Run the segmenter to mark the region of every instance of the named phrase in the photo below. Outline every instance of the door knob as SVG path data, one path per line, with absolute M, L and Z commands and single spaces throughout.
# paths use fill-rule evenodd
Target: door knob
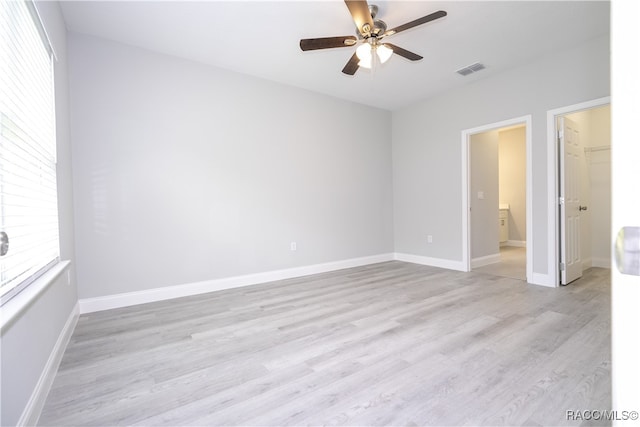
M 579 206 L 579 211 L 585 211 L 587 210 L 587 206 Z
M 622 227 L 618 233 L 615 244 L 615 259 L 618 270 L 623 274 L 640 276 L 640 227 Z

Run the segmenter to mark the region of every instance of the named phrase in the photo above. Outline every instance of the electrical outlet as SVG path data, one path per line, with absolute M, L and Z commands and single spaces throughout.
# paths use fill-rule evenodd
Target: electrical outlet
M 427 242 L 431 244 L 432 242 L 433 244 L 433 236 L 431 235 L 427 235 Z
M 478 191 L 477 196 L 478 199 L 483 200 L 485 198 L 484 191 Z
M 292 251 L 296 251 L 297 249 L 297 243 L 295 242 L 291 242 L 290 245 L 290 250 Z

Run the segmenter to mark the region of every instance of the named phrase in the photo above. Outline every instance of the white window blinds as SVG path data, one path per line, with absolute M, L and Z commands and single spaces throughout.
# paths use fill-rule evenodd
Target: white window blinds
M 4 303 L 59 260 L 58 212 L 57 207 L 55 122 L 54 115 L 53 64 L 52 52 L 33 4 L 21 1 L 0 1 L 0 235 L 2 246 L 0 261 L 0 300 Z

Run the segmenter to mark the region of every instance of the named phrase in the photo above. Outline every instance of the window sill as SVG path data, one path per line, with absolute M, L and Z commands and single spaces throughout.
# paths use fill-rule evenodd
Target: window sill
M 4 304 L 0 309 L 0 319 L 1 325 L 0 330 L 4 330 L 8 326 L 23 312 L 68 268 L 71 262 L 69 260 L 61 261 L 51 268 L 27 287 Z

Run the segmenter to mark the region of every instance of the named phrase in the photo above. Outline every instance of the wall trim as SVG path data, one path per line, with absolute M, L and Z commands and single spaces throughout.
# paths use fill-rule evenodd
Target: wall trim
M 515 247 L 525 247 L 526 249 L 526 241 L 514 240 L 508 240 L 502 244 L 502 246 Z
M 471 243 L 470 216 L 469 212 L 470 200 L 469 191 L 470 187 L 469 178 L 470 162 L 469 147 L 471 135 L 520 124 L 525 124 L 526 152 L 526 265 L 526 276 L 529 283 L 533 283 L 533 245 L 536 237 L 533 233 L 533 172 L 532 137 L 532 114 L 527 115 L 467 129 L 461 131 L 461 171 L 462 193 L 462 263 L 464 267 L 463 271 L 471 271 Z
M 36 279 L 33 282 L 2 305 L 1 328 L 3 330 L 11 325 L 13 321 L 17 319 L 46 289 L 54 283 L 71 264 L 71 260 L 63 260 L 54 265 Z
M 424 265 L 452 270 L 461 271 L 466 271 L 464 264 L 460 261 L 437 258 L 433 258 L 424 256 L 410 254 L 400 253 L 394 253 L 394 260 L 400 261 Z
M 305 276 L 395 260 L 451 270 L 460 271 L 468 271 L 463 261 L 429 257 L 403 253 L 387 253 L 377 255 L 280 270 L 204 281 L 126 293 L 116 294 L 79 300 L 79 314 L 94 312 L 183 297 L 223 290 L 248 286 L 280 280 Z M 528 283 L 539 285 L 554 287 L 553 282 L 549 283 L 549 276 L 545 274 L 533 273 Z M 496 254 L 474 260 L 485 260 L 484 265 L 500 260 L 500 254 Z
M 223 278 L 185 284 L 156 288 L 140 291 L 116 294 L 98 297 L 79 299 L 79 305 L 81 314 L 165 300 L 206 293 L 270 282 L 280 280 L 305 276 L 394 260 L 394 255 L 390 253 L 382 254 L 318 264 L 246 275 Z
M 537 285 L 554 288 L 558 287 L 558 285 L 549 274 L 533 273 L 530 279 L 528 279 L 528 283 L 535 285 Z
M 41 373 L 40 377 L 22 414 L 17 424 L 18 426 L 37 425 L 38 421 L 64 353 L 70 340 L 79 318 L 79 304 L 77 301 L 68 317 L 66 322 L 59 335 L 57 340 Z
M 471 261 L 471 267 L 472 269 L 499 262 L 501 261 L 501 257 L 500 253 L 497 253 L 489 255 L 480 257 L 473 258 Z
M 546 281 L 552 281 L 555 286 L 560 286 L 560 274 L 558 266 L 560 261 L 559 246 L 559 226 L 558 191 L 559 183 L 557 145 L 557 133 L 556 118 L 568 114 L 611 104 L 611 96 L 600 98 L 547 111 L 547 197 L 547 266 L 548 272 Z

